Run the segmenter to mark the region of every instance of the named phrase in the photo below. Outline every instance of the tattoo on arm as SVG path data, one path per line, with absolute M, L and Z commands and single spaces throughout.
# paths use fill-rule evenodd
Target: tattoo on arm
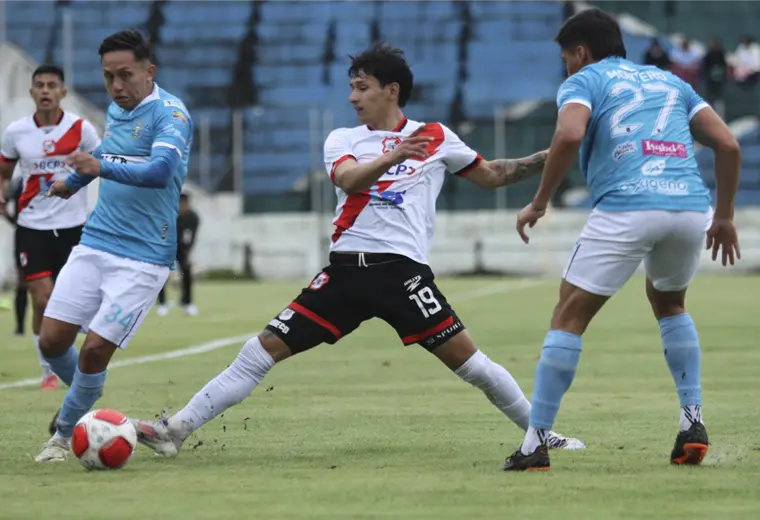
M 499 180 L 498 185 L 505 185 L 515 183 L 542 172 L 548 156 L 548 151 L 541 151 L 527 157 L 516 159 L 501 159 L 488 162 L 489 166 L 496 174 Z

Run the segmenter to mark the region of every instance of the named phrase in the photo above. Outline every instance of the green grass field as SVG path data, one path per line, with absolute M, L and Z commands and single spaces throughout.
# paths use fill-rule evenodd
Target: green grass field
M 5 519 L 325 519 L 511 519 L 760 519 L 760 403 L 758 298 L 760 277 L 702 277 L 694 286 L 688 302 L 702 339 L 704 414 L 713 445 L 702 468 L 670 468 L 668 457 L 677 428 L 678 403 L 671 377 L 663 358 L 658 329 L 643 295 L 643 279 L 636 279 L 603 310 L 587 334 L 580 368 L 558 418 L 557 430 L 583 438 L 589 448 L 583 452 L 552 452 L 552 472 L 536 474 L 504 474 L 498 466 L 520 443 L 523 434 L 490 405 L 480 392 L 466 385 L 419 347 L 403 348 L 387 324 L 372 321 L 335 346 L 322 346 L 276 367 L 251 398 L 200 430 L 176 460 L 160 459 L 141 446 L 123 471 L 87 473 L 76 461 L 40 466 L 32 460 L 47 439 L 46 426 L 65 391 L 42 393 L 34 387 L 0 389 L 0 518 Z M 534 371 L 557 290 L 557 282 L 477 279 L 441 280 L 441 285 L 483 351 L 512 371 L 529 397 Z M 176 310 L 165 319 L 151 315 L 121 360 L 179 349 L 257 331 L 297 294 L 298 284 L 208 283 L 196 287 L 201 315 L 190 319 Z M 113 407 L 131 415 L 150 417 L 164 409 L 178 408 L 236 356 L 240 343 L 205 353 L 112 369 L 99 407 Z M 38 375 L 30 338 L 11 338 L 12 312 L 0 313 L 0 331 L 8 339 L 0 344 L 0 385 Z

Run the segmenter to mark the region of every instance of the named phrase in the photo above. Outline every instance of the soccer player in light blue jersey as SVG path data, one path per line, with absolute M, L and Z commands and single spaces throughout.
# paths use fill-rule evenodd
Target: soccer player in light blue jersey
M 536 372 L 529 429 L 521 448 L 508 458 L 503 469 L 512 471 L 549 470 L 550 462 L 544 439 L 554 422 L 563 396 L 571 385 L 581 353 L 582 335 L 603 304 L 627 282 L 643 260 L 645 265 L 647 295 L 660 327 L 665 358 L 674 380 L 681 405 L 680 428 L 671 457 L 672 464 L 700 464 L 709 446 L 701 411 L 700 350 L 696 328 L 684 305 L 687 288 L 696 271 L 705 239 L 714 261 L 721 252 L 724 266 L 740 256 L 733 214 L 741 159 L 739 146 L 726 125 L 690 86 L 673 75 L 650 66 L 639 66 L 627 60 L 619 24 L 605 12 L 594 9 L 579 13 L 567 21 L 556 37 L 570 76 L 558 92 L 558 122 L 538 191 L 532 202 L 518 215 L 517 230 L 526 243 L 525 225 L 533 227 L 543 215 L 552 196 L 580 150 L 580 162 L 595 206 L 565 269 L 559 297 Z M 717 196 L 714 216 L 710 209 L 711 197 L 700 176 L 693 150 L 694 139 L 715 151 Z
M 69 454 L 69 440 L 76 422 L 88 412 L 102 393 L 109 361 L 117 349 L 125 349 L 137 331 L 167 279 L 171 265 L 176 257 L 176 226 L 180 195 L 186 174 L 192 138 L 192 122 L 183 102 L 154 83 L 156 67 L 152 64 L 150 47 L 138 32 L 130 30 L 113 34 L 104 40 L 99 49 L 105 85 L 113 101 L 109 107 L 101 146 L 92 154 L 76 153 L 67 160 L 76 173 L 53 184 L 48 194 L 67 198 L 97 177 L 101 178 L 98 201 L 84 228 L 80 245 L 74 248 L 59 277 L 46 309 L 41 329 L 40 348 L 55 372 L 70 387 L 58 415 L 55 432 L 36 460 L 40 462 L 64 460 Z M 80 328 L 89 330 L 80 353 L 72 345 Z

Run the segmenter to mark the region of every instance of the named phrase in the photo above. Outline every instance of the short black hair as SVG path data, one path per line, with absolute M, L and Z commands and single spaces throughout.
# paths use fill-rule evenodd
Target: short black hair
M 151 48 L 148 42 L 141 33 L 133 29 L 129 29 L 120 31 L 111 35 L 104 39 L 99 48 L 98 52 L 101 58 L 106 54 L 111 52 L 128 50 L 133 52 L 136 61 L 148 60 L 152 60 L 152 55 Z
M 619 24 L 612 15 L 595 8 L 582 11 L 569 18 L 564 24 L 554 39 L 565 50 L 577 45 L 584 45 L 588 47 L 593 59 L 598 61 L 610 57 L 617 57 L 626 58 L 627 54 Z
M 367 50 L 356 56 L 350 56 L 351 64 L 348 70 L 349 77 L 354 78 L 362 71 L 367 75 L 375 77 L 383 87 L 396 82 L 399 86 L 399 96 L 398 103 L 400 107 L 404 107 L 409 100 L 413 87 L 413 75 L 411 69 L 404 56 L 404 51 L 379 42 Z
M 46 64 L 37 67 L 34 71 L 32 75 L 32 82 L 38 75 L 45 74 L 51 74 L 56 75 L 60 78 L 62 83 L 64 82 L 64 74 L 63 70 L 59 67 L 55 65 L 51 64 Z
M 181 201 L 189 202 L 189 195 L 186 193 L 181 193 L 179 199 Z

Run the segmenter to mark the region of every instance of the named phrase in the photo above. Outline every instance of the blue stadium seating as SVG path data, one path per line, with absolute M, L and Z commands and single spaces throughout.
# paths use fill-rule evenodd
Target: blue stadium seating
M 268 194 L 286 191 L 314 165 L 312 138 L 321 149 L 322 130 L 313 138 L 310 133 L 310 113 L 319 113 L 320 126 L 355 126 L 356 116 L 348 101 L 348 56 L 369 47 L 373 21 L 382 40 L 403 48 L 415 74 L 416 93 L 406 112 L 413 120 L 446 120 L 457 89 L 463 91 L 463 111 L 469 118 L 492 118 L 494 107 L 529 100 L 553 100 L 563 77 L 558 48 L 552 40 L 563 21 L 562 3 L 550 0 L 512 1 L 351 1 L 183 2 L 176 0 L 159 3 L 147 1 L 119 2 L 75 1 L 41 10 L 39 2 L 5 1 L 7 36 L 39 62 L 50 55 L 55 62 L 62 63 L 61 39 L 63 12 L 70 11 L 75 26 L 73 55 L 74 87 L 103 109 L 109 103 L 99 72 L 98 44 L 106 35 L 129 26 L 147 31 L 152 12 L 160 10 L 163 20 L 157 29 L 158 84 L 186 100 L 197 125 L 206 120 L 210 126 L 211 168 L 214 176 L 230 170 L 232 112 L 229 106 L 229 89 L 242 63 L 251 70 L 258 107 L 244 109 L 245 187 L 248 193 Z M 744 164 L 741 203 L 758 203 L 760 195 L 760 132 L 743 138 Z M 624 34 L 630 58 L 639 61 L 649 43 L 649 38 Z M 711 183 L 712 153 L 703 150 L 698 155 L 701 169 Z M 198 176 L 198 154 L 191 159 L 191 176 Z M 470 29 L 464 26 L 463 10 L 468 10 L 473 21 Z M 328 43 L 328 26 L 335 25 L 335 40 Z M 463 56 L 461 34 L 471 33 Z M 323 111 L 331 112 L 328 124 L 321 120 Z M 328 51 L 335 57 L 331 62 L 323 61 Z

